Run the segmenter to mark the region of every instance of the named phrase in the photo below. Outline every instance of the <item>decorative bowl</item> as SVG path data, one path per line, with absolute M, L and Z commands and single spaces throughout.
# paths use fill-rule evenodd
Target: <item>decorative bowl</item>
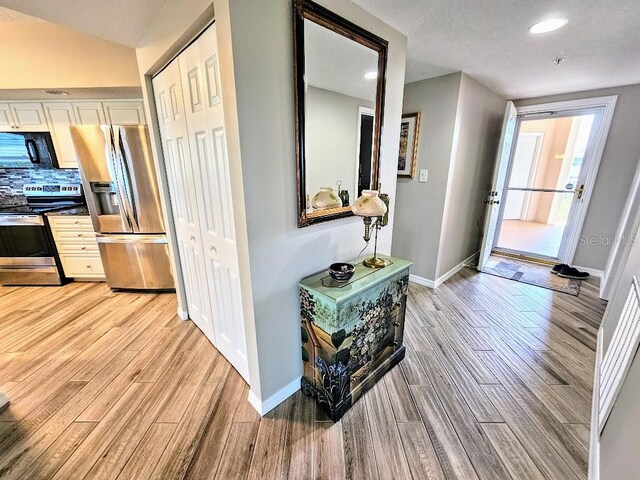
M 331 277 L 335 280 L 339 282 L 346 282 L 350 280 L 353 276 L 355 272 L 355 268 L 354 265 L 347 263 L 335 263 L 330 266 L 328 270 Z

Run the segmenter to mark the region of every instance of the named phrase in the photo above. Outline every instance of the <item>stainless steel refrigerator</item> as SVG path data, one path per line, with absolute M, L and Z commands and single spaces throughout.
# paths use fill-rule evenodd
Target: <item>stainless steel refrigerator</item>
M 87 202 L 96 235 L 108 285 L 114 289 L 162 290 L 174 288 L 174 283 L 163 217 L 147 127 L 143 125 L 119 126 L 113 125 L 70 126 L 73 141 L 78 159 Z

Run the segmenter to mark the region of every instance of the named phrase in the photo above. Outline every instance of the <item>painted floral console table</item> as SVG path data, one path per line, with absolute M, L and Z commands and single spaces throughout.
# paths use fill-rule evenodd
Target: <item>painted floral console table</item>
M 354 276 L 348 283 L 336 283 L 326 271 L 306 278 L 300 282 L 300 293 L 302 332 L 302 356 L 304 368 L 301 386 L 304 393 L 315 397 L 334 421 L 340 419 L 356 400 L 404 357 L 403 336 L 410 262 L 392 257 L 384 257 L 389 265 L 380 269 L 372 269 L 357 263 Z

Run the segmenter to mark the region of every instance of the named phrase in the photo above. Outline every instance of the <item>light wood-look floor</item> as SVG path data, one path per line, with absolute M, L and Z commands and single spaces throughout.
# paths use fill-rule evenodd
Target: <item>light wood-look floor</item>
M 327 419 L 311 400 L 297 393 L 261 420 L 247 402 L 248 387 L 191 322 L 181 322 L 175 315 L 174 295 L 112 293 L 102 284 L 78 283 L 59 288 L 0 288 L 0 391 L 5 391 L 13 404 L 0 417 L 0 479 L 206 478 L 297 479 L 440 479 L 566 479 L 586 478 L 589 416 L 596 331 L 604 308 L 593 285 L 584 285 L 579 298 L 475 272 L 466 269 L 435 291 L 411 284 L 406 327 L 407 357 L 335 424 Z

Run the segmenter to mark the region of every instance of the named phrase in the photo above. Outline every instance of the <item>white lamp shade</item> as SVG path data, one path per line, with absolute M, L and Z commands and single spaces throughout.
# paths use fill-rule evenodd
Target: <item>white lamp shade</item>
M 356 215 L 366 217 L 380 217 L 385 215 L 387 211 L 387 207 L 386 205 L 379 196 L 377 190 L 363 190 L 362 195 L 353 203 L 351 208 L 353 213 Z

